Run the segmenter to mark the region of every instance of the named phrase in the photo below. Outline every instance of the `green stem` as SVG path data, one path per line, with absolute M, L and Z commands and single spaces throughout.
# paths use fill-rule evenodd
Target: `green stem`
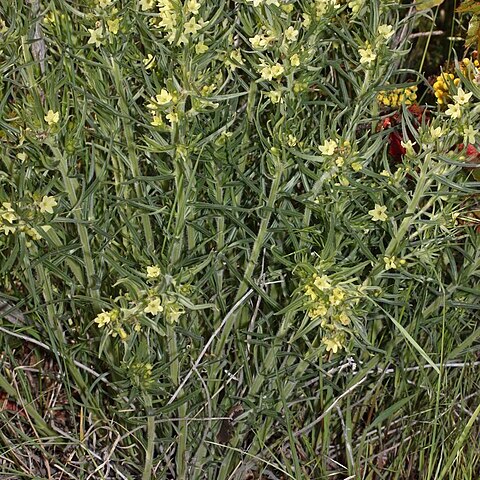
M 287 312 L 275 337 L 273 346 L 268 351 L 267 355 L 262 363 L 262 369 L 255 378 L 255 379 L 250 389 L 250 395 L 253 399 L 258 394 L 267 374 L 272 371 L 276 361 L 278 352 L 280 350 L 283 340 L 287 333 L 292 319 L 296 315 L 294 311 Z
M 112 72 L 117 92 L 119 96 L 119 105 L 122 115 L 122 119 L 123 130 L 127 146 L 129 165 L 133 179 L 135 179 L 140 176 L 140 170 L 135 146 L 133 124 L 129 110 L 129 106 L 126 100 L 125 93 L 126 89 L 122 80 L 121 73 L 118 65 L 112 58 Z M 141 220 L 145 237 L 147 250 L 152 251 L 155 247 L 149 215 L 144 212 L 141 216 Z M 137 198 L 143 198 L 144 194 L 139 183 L 135 182 L 134 187 Z
M 95 268 L 93 258 L 90 247 L 90 241 L 87 228 L 84 224 L 82 216 L 81 210 L 77 204 L 78 202 L 76 191 L 78 187 L 78 181 L 69 176 L 67 159 L 56 146 L 49 142 L 50 147 L 53 153 L 55 158 L 59 163 L 59 169 L 62 176 L 63 184 L 66 189 L 73 215 L 76 222 L 77 229 L 82 247 L 83 258 L 85 266 L 87 290 L 93 300 L 95 308 L 99 308 L 98 301 L 100 298 L 100 293 L 96 281 Z
M 47 317 L 49 324 L 52 328 L 46 331 L 56 332 L 55 337 L 50 336 L 50 342 L 53 347 L 52 350 L 57 358 L 60 366 L 62 359 L 65 364 L 68 371 L 73 378 L 73 382 L 81 393 L 86 397 L 89 393 L 89 389 L 81 374 L 78 370 L 73 361 L 69 356 L 62 353 L 62 347 L 65 343 L 65 336 L 60 322 L 54 306 L 54 298 L 51 286 L 52 283 L 47 272 L 40 263 L 35 266 L 39 281 L 42 286 L 42 290 L 46 305 L 47 311 Z M 96 410 L 101 411 L 96 399 L 92 397 L 89 401 L 91 402 Z
M 154 455 L 155 433 L 155 418 L 151 411 L 152 409 L 152 399 L 150 395 L 146 394 L 145 393 L 144 400 L 147 418 L 147 447 L 145 457 L 145 462 L 142 480 L 150 480 L 152 471 Z
M 221 293 L 223 289 L 224 268 L 222 260 L 222 256 L 221 252 L 223 252 L 225 239 L 225 218 L 222 214 L 217 217 L 217 228 L 216 247 L 217 251 L 216 262 L 217 266 L 215 270 L 217 291 L 219 293 L 218 298 L 221 299 Z M 223 184 L 221 181 L 221 173 L 219 168 L 216 177 L 215 187 L 216 193 L 215 199 L 219 205 L 224 205 Z M 222 313 L 222 302 L 219 301 L 220 305 L 214 312 L 214 324 L 215 326 L 219 324 Z
M 55 310 L 53 297 L 53 293 L 51 287 L 52 284 L 42 264 L 37 264 L 36 268 L 39 278 L 40 283 L 42 286 L 42 290 L 46 305 L 47 311 L 47 315 L 48 323 L 57 334 L 56 339 L 62 345 L 65 341 L 64 333 Z
M 250 284 L 252 275 L 261 251 L 270 221 L 272 211 L 275 203 L 283 172 L 283 166 L 278 162 L 275 175 L 267 202 L 266 208 L 267 212 L 260 225 L 258 234 L 253 247 L 250 258 L 246 268 L 244 277 L 236 296 L 236 302 L 245 294 Z M 215 353 L 217 357 L 220 357 L 230 332 L 238 320 L 243 309 L 239 308 L 236 313 L 229 318 L 226 323 L 216 348 Z M 275 360 L 275 355 L 280 344 L 281 339 L 288 327 L 289 321 L 285 318 L 280 329 L 279 334 L 277 348 L 271 350 L 267 356 L 266 361 L 267 368 L 271 369 Z M 234 450 L 230 450 L 222 463 L 218 478 L 223 479 L 228 477 L 228 473 L 232 459 L 234 454 Z M 265 376 L 260 374 L 252 387 L 252 391 L 257 391 L 263 383 Z
M 170 264 L 175 268 L 182 254 L 183 250 L 187 208 L 187 196 L 184 189 L 185 177 L 185 164 L 189 163 L 187 158 L 182 154 L 183 150 L 176 149 L 173 160 L 174 164 L 175 178 L 177 197 L 176 222 L 174 232 L 175 232 L 173 245 L 170 256 Z M 187 427 L 186 419 L 187 407 L 186 403 L 182 403 L 178 408 L 178 417 L 182 420 L 179 420 L 176 459 L 176 471 L 178 480 L 184 480 L 186 476 Z M 170 363 L 170 372 L 171 380 L 174 386 L 180 385 L 180 363 L 178 357 L 178 348 L 175 329 L 173 325 L 167 323 L 167 329 L 168 348 Z M 180 132 L 180 126 L 173 126 L 171 139 L 172 145 L 183 145 L 184 132 Z M 179 392 L 180 398 L 183 392 Z M 184 113 L 180 111 L 179 114 Z
M 384 256 L 392 256 L 396 251 L 403 240 L 408 230 L 411 226 L 413 221 L 418 214 L 416 214 L 420 202 L 426 191 L 433 181 L 430 177 L 429 173 L 429 169 L 431 161 L 431 157 L 427 155 L 421 169 L 420 177 L 415 190 L 411 201 L 406 210 L 405 215 L 400 225 L 394 238 L 392 238 L 385 251 Z M 369 278 L 374 278 L 384 268 L 383 259 L 380 259 L 374 268 Z
M 284 168 L 281 162 L 277 162 L 275 170 L 275 176 L 270 191 L 266 206 L 266 212 L 265 216 L 262 220 L 259 229 L 257 237 L 253 246 L 247 266 L 241 283 L 234 301 L 237 302 L 245 293 L 249 287 L 252 279 L 252 275 L 256 266 L 264 243 L 274 206 L 277 196 Z M 226 324 L 215 350 L 215 354 L 219 357 L 221 354 L 231 330 L 237 322 L 240 316 L 242 309 L 238 309 L 236 313 L 229 318 Z

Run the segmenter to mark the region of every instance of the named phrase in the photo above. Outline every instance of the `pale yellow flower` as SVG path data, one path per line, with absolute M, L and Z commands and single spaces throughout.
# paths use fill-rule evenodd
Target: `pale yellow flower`
M 345 296 L 344 290 L 340 287 L 335 287 L 332 292 L 333 293 L 329 296 L 329 300 L 332 305 L 338 305 L 341 303 Z
M 26 228 L 25 231 L 33 240 L 38 241 L 42 239 L 42 237 L 35 229 L 31 228 Z
M 401 146 L 406 150 L 406 154 L 410 156 L 416 155 L 415 154 L 414 146 L 415 144 L 410 140 L 405 141 L 407 142 L 401 141 Z
M 52 110 L 48 110 L 47 114 L 44 116 L 44 120 L 48 123 L 46 124 L 50 125 L 50 126 L 58 123 L 59 121 L 59 111 L 55 112 Z
M 17 228 L 14 226 L 3 224 L 0 223 L 0 231 L 3 231 L 4 234 L 8 236 L 11 232 L 13 234 Z
M 397 268 L 397 263 L 396 265 L 397 260 L 395 256 L 390 256 L 392 257 L 385 256 L 384 258 L 385 266 L 386 270 L 395 269 Z
M 155 315 L 162 312 L 163 310 L 163 306 L 161 305 L 161 301 L 159 297 L 153 298 L 155 299 L 150 300 L 147 306 L 144 310 L 144 313 Z
M 200 3 L 196 0 L 188 0 L 185 5 L 185 9 L 186 13 L 192 13 L 190 14 L 196 15 L 199 13 Z
M 184 35 L 193 34 L 195 35 L 202 27 L 203 26 L 197 23 L 196 22 L 195 18 L 192 17 L 191 19 L 187 21 L 184 25 Z
M 249 38 L 249 40 L 251 44 L 254 49 L 261 50 L 267 48 L 270 42 L 270 38 L 265 36 L 261 34 L 257 34 L 253 37 Z
M 378 30 L 377 29 L 378 34 L 386 40 L 389 40 L 394 34 L 394 29 L 391 25 L 383 24 L 384 25 L 379 25 Z
M 335 337 L 331 338 L 325 337 L 322 339 L 322 343 L 326 346 L 326 350 L 331 352 L 335 354 L 337 351 L 342 349 L 343 347 L 342 343 Z
M 293 42 L 297 40 L 299 33 L 300 32 L 293 27 L 291 26 L 285 30 L 284 35 L 287 41 L 289 42 Z
M 308 312 L 309 317 L 312 318 L 322 317 L 326 315 L 328 311 L 327 307 L 322 303 L 317 303 L 314 308 L 310 309 Z
M 166 305 L 165 313 L 166 319 L 170 324 L 177 322 L 181 315 L 182 315 L 186 312 L 185 311 L 180 305 L 175 302 L 168 302 Z
M 453 119 L 457 119 L 461 117 L 462 113 L 461 109 L 460 104 L 456 103 L 454 104 L 448 104 L 448 108 L 445 112 L 446 115 L 452 117 Z
M 16 214 L 11 212 L 6 212 L 1 214 L 1 218 L 12 224 L 17 218 Z
M 147 266 L 147 278 L 156 278 L 160 276 L 161 272 L 160 268 L 159 267 L 155 265 L 156 266 Z
M 359 49 L 360 57 L 360 63 L 363 65 L 370 65 L 374 62 L 376 58 L 376 54 L 369 45 L 365 48 L 363 48 Z
M 151 125 L 156 127 L 163 126 L 164 123 L 162 117 L 158 115 L 154 115 L 152 120 L 150 123 Z
M 112 313 L 108 312 L 102 311 L 101 313 L 97 315 L 94 321 L 98 324 L 99 327 L 102 327 L 110 323 L 112 319 L 111 314 Z
M 128 335 L 125 330 L 121 327 L 117 330 L 117 332 L 121 340 L 124 341 L 128 338 Z
M 200 55 L 201 54 L 205 53 L 208 49 L 208 47 L 204 42 L 200 42 L 195 45 L 195 52 Z
M 363 166 L 361 162 L 353 162 L 351 165 L 352 168 L 354 172 L 358 172 L 362 170 Z
M 162 89 L 160 93 L 156 95 L 155 100 L 159 105 L 164 105 L 172 101 L 172 96 L 166 89 Z
M 273 77 L 276 78 L 280 77 L 284 72 L 284 67 L 278 63 L 277 63 L 271 67 L 271 72 Z
M 475 144 L 476 140 L 476 136 L 479 134 L 478 130 L 476 130 L 470 125 L 465 127 L 464 128 L 463 132 L 464 138 L 464 143 Z
M 342 325 L 346 326 L 350 324 L 351 320 L 349 316 L 344 312 L 343 312 L 338 316 L 338 320 Z
M 113 34 L 114 35 L 118 34 L 120 24 L 120 20 L 118 17 L 117 19 L 111 20 L 107 20 L 107 23 L 109 32 Z
M 297 145 L 298 141 L 296 137 L 294 135 L 290 134 L 289 133 L 287 140 L 287 142 L 288 146 L 293 147 L 295 147 Z
M 331 285 L 330 281 L 326 275 L 321 275 L 323 276 L 316 275 L 314 281 L 314 283 L 315 287 L 322 291 L 329 289 Z
M 166 115 L 167 120 L 172 124 L 178 122 L 178 114 L 174 112 L 171 112 Z
M 312 20 L 310 15 L 306 13 L 302 13 L 303 20 L 301 25 L 308 29 L 311 24 Z
M 140 0 L 139 3 L 140 7 L 142 11 L 147 11 L 153 9 L 155 5 L 155 0 Z
M 239 65 L 243 65 L 244 63 L 241 53 L 240 49 L 237 49 L 230 52 L 230 56 L 225 61 L 225 65 L 228 66 L 233 72 Z
M 268 65 L 264 66 L 260 69 L 260 71 L 261 77 L 266 80 L 272 80 L 273 78 L 272 72 L 271 71 L 271 67 Z
M 293 54 L 290 58 L 290 64 L 294 67 L 298 67 L 300 64 L 300 59 L 298 54 Z
M 282 92 L 280 91 L 270 91 L 272 92 L 268 92 L 265 94 L 269 97 L 273 104 L 277 104 L 281 102 L 282 98 Z
M 385 221 L 388 219 L 388 215 L 386 213 L 387 208 L 388 207 L 377 204 L 376 203 L 374 208 L 368 212 L 374 222 L 381 221 Z
M 441 126 L 435 127 L 431 126 L 430 129 L 430 135 L 433 140 L 439 139 L 442 135 L 443 133 L 442 128 Z
M 363 5 L 363 0 L 351 0 L 348 4 L 349 8 L 351 8 L 353 14 L 357 14 L 359 12 Z
M 0 217 L 10 223 L 13 223 L 17 218 L 16 214 L 15 214 L 10 202 L 3 202 L 2 205 L 4 207 L 5 211 L 0 214 Z
M 458 87 L 457 94 L 452 97 L 457 104 L 462 105 L 467 104 L 474 93 L 470 92 L 466 93 L 461 87 Z
M 39 208 L 41 213 L 47 213 L 51 214 L 53 213 L 53 209 L 56 205 L 57 207 L 57 202 L 55 198 L 50 196 L 43 196 L 42 200 L 38 203 Z
M 288 14 L 289 13 L 291 13 L 294 9 L 294 5 L 292 4 L 282 4 L 281 7 L 284 12 Z
M 335 151 L 338 146 L 338 144 L 335 140 L 331 139 L 325 141 L 323 145 L 318 147 L 321 153 L 328 156 L 334 155 Z
M 87 43 L 88 44 L 94 44 L 97 48 L 101 46 L 102 44 L 103 39 L 102 28 L 100 27 L 96 29 L 88 29 L 89 34 L 90 32 L 90 37 Z
M 306 285 L 305 288 L 305 295 L 309 297 L 312 301 L 316 301 L 318 297 L 317 293 L 314 290 L 312 286 L 308 285 Z

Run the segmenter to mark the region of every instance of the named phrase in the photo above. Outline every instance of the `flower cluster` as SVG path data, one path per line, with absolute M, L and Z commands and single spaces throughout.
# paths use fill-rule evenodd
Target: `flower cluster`
M 258 7 L 262 5 L 271 5 L 280 6 L 280 5 L 278 0 L 246 0 L 250 3 L 253 4 L 254 7 Z
M 387 24 L 381 24 L 377 30 L 377 35 L 373 43 L 370 41 L 366 41 L 362 47 L 358 49 L 360 56 L 359 60 L 364 69 L 369 69 L 374 67 L 376 61 L 380 54 L 388 48 L 387 42 L 391 39 L 395 32 L 392 26 Z
M 108 42 L 113 42 L 114 37 L 117 36 L 120 30 L 122 18 L 117 16 L 118 12 L 117 8 L 113 7 L 113 0 L 96 0 L 95 17 L 97 19 L 93 27 L 95 28 L 88 28 L 89 38 L 86 45 L 91 45 L 98 48 Z
M 459 85 L 456 95 L 452 95 L 452 100 L 453 98 L 454 103 L 449 103 L 445 112 L 446 115 L 454 119 L 459 119 L 462 115 L 464 106 L 468 104 L 473 94 L 472 92 L 465 92 Z
M 474 82 L 478 84 L 480 83 L 480 63 L 477 57 L 477 52 L 473 52 L 472 58 L 463 58 L 460 64 L 460 72 L 468 78 Z
M 401 88 L 397 88 L 392 90 L 388 90 L 382 91 L 378 94 L 377 98 L 378 102 L 385 106 L 394 108 L 398 108 L 403 104 L 407 105 L 411 105 L 415 102 L 417 98 L 417 94 L 418 86 L 410 86 L 412 87 Z
M 322 19 L 331 9 L 336 10 L 341 6 L 338 0 L 315 0 L 314 5 L 314 15 L 317 20 Z
M 304 286 L 304 291 L 309 300 L 309 304 L 308 315 L 312 320 L 319 319 L 322 330 L 322 342 L 325 346 L 327 351 L 335 353 L 346 347 L 348 330 L 346 328 L 352 322 L 353 308 L 357 302 L 358 294 L 356 287 L 349 283 L 336 283 L 326 275 L 317 273 L 313 275 L 308 283 Z
M 339 140 L 331 138 L 324 141 L 323 145 L 320 145 L 318 148 L 325 161 L 324 165 L 329 168 L 333 178 L 343 171 L 347 171 L 351 168 L 355 172 L 361 171 L 362 165 L 358 160 L 356 152 L 349 140 Z
M 262 78 L 266 80 L 270 81 L 274 79 L 277 79 L 282 76 L 285 70 L 284 68 L 280 63 L 276 63 L 272 65 L 267 64 L 263 62 L 260 67 L 259 72 Z
M 447 104 L 451 97 L 451 90 L 453 86 L 458 86 L 460 83 L 460 78 L 456 77 L 451 73 L 443 73 L 436 77 L 436 81 L 433 85 L 434 94 L 437 99 L 437 103 L 440 105 L 444 105 Z
M 121 340 L 124 341 L 129 337 L 123 325 L 122 320 L 120 316 L 121 311 L 117 309 L 113 309 L 109 311 L 104 311 L 104 310 L 95 317 L 94 321 L 100 328 L 107 327 L 109 335 L 116 338 L 117 334 Z
M 151 123 L 152 126 L 159 127 L 164 125 L 163 115 L 168 120 L 171 126 L 178 121 L 178 114 L 175 107 L 178 101 L 178 94 L 175 92 L 170 93 L 167 89 L 163 88 L 155 97 L 151 97 L 150 101 L 147 105 L 147 107 L 151 112 L 153 117 Z
M 25 233 L 31 240 L 38 241 L 42 239 L 42 235 L 50 229 L 51 225 L 40 225 L 44 220 L 44 214 L 54 214 L 53 208 L 57 206 L 57 202 L 55 198 L 51 196 L 44 196 L 40 199 L 39 195 L 37 200 L 30 204 L 24 205 L 17 204 L 15 210 L 10 202 L 2 202 L 0 209 L 0 232 L 6 236 L 17 233 Z M 31 241 L 27 241 L 27 247 L 32 246 Z M 40 223 L 38 227 L 31 226 Z
M 405 265 L 407 260 L 403 259 L 398 259 L 397 257 L 393 256 L 386 256 L 383 258 L 385 265 L 385 270 L 391 270 L 398 269 L 400 265 Z
M 273 33 L 273 31 L 263 26 L 261 33 L 258 33 L 252 37 L 248 38 L 251 44 L 254 49 L 259 51 L 264 50 L 268 48 L 273 45 L 276 40 L 276 36 Z
M 174 1 L 170 0 L 158 0 L 157 4 L 158 10 L 158 16 L 151 18 L 151 25 L 164 32 L 166 40 L 171 44 L 187 44 L 191 38 L 196 37 L 199 31 L 205 27 L 206 23 L 199 14 L 201 5 L 199 1 L 195 0 L 186 0 L 182 8 L 178 8 Z M 146 10 L 150 9 L 150 2 L 143 2 L 142 9 Z M 181 30 L 178 29 L 181 24 Z
M 112 310 L 100 312 L 93 321 L 101 328 L 106 328 L 107 334 L 113 337 L 119 336 L 122 341 L 127 340 L 132 332 L 140 332 L 143 325 L 151 325 L 154 318 L 161 314 L 167 323 L 175 324 L 186 311 L 179 301 L 179 296 L 188 291 L 188 287 L 184 285 L 179 285 L 171 278 L 168 283 L 162 274 L 159 266 L 153 265 L 146 268 L 146 280 L 151 284 L 151 288 L 139 292 L 137 299 L 132 299 L 128 293 L 118 297 L 113 301 L 116 305 Z
M 134 363 L 128 367 L 127 373 L 129 378 L 133 385 L 140 389 L 140 390 L 147 389 L 151 386 L 154 380 L 152 377 L 153 367 L 151 363 L 147 362 L 143 362 L 139 361 Z

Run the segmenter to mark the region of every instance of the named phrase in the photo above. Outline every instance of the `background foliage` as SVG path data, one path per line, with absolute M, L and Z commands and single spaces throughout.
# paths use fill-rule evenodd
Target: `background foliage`
M 0 466 L 4 478 L 173 478 L 177 479 L 318 478 L 475 478 L 478 474 L 478 312 L 479 271 L 478 185 L 471 168 L 475 161 L 480 91 L 474 57 L 450 69 L 460 81 L 446 81 L 445 103 L 462 109 L 460 118 L 437 102 L 422 72 L 409 68 L 410 36 L 420 16 L 412 6 L 382 0 L 250 1 L 33 1 L 2 3 L 1 64 L 1 267 L 2 297 L 12 305 L 3 307 L 0 386 L 3 392 Z M 411 97 L 399 97 L 408 87 Z

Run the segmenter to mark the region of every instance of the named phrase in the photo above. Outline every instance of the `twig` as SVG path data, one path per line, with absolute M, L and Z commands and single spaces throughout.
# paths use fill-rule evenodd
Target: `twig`
M 349 388 L 333 401 L 331 405 L 316 419 L 308 425 L 297 431 L 294 434 L 295 437 L 298 437 L 308 432 L 324 418 L 344 397 L 348 395 L 359 386 L 364 382 L 365 382 L 369 375 L 366 375 L 358 382 L 353 385 Z
M 50 352 L 52 352 L 52 349 L 48 345 L 31 337 L 11 331 L 3 327 L 0 327 L 0 332 L 7 334 L 33 344 Z M 83 364 L 76 360 L 73 360 L 73 363 L 79 368 L 89 373 L 95 377 L 100 379 L 104 383 L 110 386 L 113 386 L 103 376 L 92 369 Z M 60 355 L 62 355 L 59 352 L 55 352 Z
M 418 32 L 410 34 L 408 37 L 409 40 L 421 37 L 434 36 L 439 36 L 445 34 L 445 32 L 440 30 L 436 30 L 438 31 L 426 32 Z
M 180 384 L 175 392 L 167 403 L 168 406 L 176 399 L 191 376 L 199 365 L 202 359 L 206 353 L 213 342 L 215 338 L 220 332 L 223 328 L 228 320 L 235 312 L 254 291 L 250 288 L 235 304 L 232 308 L 227 314 L 219 326 L 215 331 L 203 348 L 194 364 L 188 373 Z
M 34 19 L 32 36 L 31 41 L 31 49 L 32 55 L 35 61 L 39 63 L 41 73 L 44 74 L 45 72 L 45 65 L 46 47 L 45 42 L 41 28 L 40 24 L 41 22 L 40 7 L 39 0 L 30 0 L 29 2 L 32 8 L 32 12 Z

